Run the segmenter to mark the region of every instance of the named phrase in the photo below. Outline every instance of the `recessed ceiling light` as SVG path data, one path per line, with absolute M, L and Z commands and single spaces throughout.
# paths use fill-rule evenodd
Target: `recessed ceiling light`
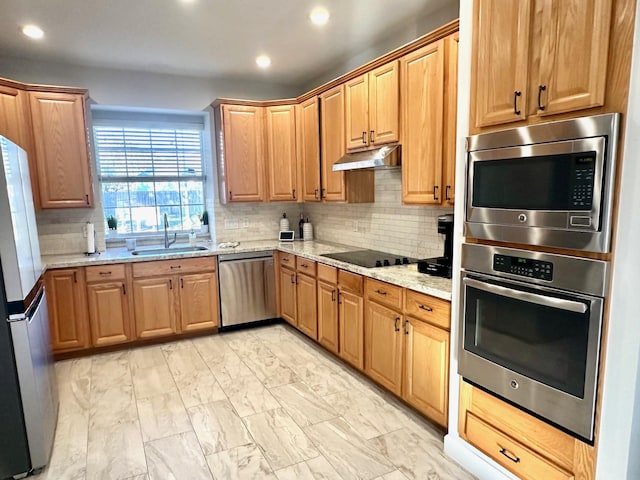
M 313 24 L 320 26 L 325 25 L 328 21 L 330 17 L 328 10 L 323 7 L 316 7 L 310 13 L 309 17 Z
M 256 58 L 256 64 L 261 68 L 268 68 L 271 64 L 271 59 L 266 55 L 261 55 Z
M 22 29 L 23 34 L 33 39 L 39 39 L 43 38 L 44 34 L 43 30 L 39 27 L 35 25 L 25 25 Z

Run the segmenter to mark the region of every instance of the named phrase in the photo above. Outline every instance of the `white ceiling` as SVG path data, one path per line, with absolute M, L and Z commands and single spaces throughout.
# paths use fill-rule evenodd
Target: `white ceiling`
M 0 54 L 37 60 L 47 60 L 74 64 L 205 77 L 245 78 L 289 85 L 300 85 L 364 50 L 419 18 L 424 18 L 453 1 L 450 0 L 228 0 L 144 0 L 1 0 L 0 29 Z M 317 5 L 325 6 L 331 13 L 330 23 L 321 28 L 312 25 L 308 18 L 309 12 Z M 45 31 L 45 37 L 37 42 L 20 34 L 21 25 L 34 22 Z M 255 56 L 267 53 L 272 59 L 272 66 L 266 71 L 260 71 L 255 64 Z

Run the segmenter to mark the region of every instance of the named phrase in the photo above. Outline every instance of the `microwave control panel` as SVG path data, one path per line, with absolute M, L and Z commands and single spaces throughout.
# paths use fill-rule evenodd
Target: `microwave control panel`
M 497 271 L 525 277 L 539 279 L 549 281 L 553 281 L 553 263 L 514 256 L 510 256 L 495 254 L 493 258 L 493 269 Z
M 594 179 L 595 173 L 595 155 L 575 156 L 572 175 L 570 204 L 572 209 L 579 210 L 591 210 L 593 202 Z

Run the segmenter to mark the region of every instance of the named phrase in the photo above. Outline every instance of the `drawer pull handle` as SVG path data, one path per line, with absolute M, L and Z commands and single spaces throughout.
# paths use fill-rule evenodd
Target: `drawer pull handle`
M 377 289 L 376 291 L 375 289 L 375 293 L 377 293 L 381 295 L 387 295 L 387 292 L 386 292 L 382 290 Z
M 104 276 L 110 275 L 113 273 L 110 271 L 101 271 L 100 270 L 99 275 Z
M 428 306 L 426 306 L 422 304 L 420 304 L 418 308 L 429 312 L 433 311 L 433 308 Z
M 175 266 L 171 265 L 173 266 L 170 266 L 171 271 L 172 270 L 176 269 L 180 269 L 182 267 L 179 265 Z
M 287 263 L 289 262 L 289 258 L 285 257 L 283 257 L 282 260 L 283 262 L 287 262 Z
M 301 264 L 301 267 L 305 268 L 309 268 L 309 265 L 307 264 Z
M 510 452 L 503 447 L 500 447 L 500 448 L 499 452 L 504 456 L 515 463 L 519 463 L 520 462 L 520 458 Z

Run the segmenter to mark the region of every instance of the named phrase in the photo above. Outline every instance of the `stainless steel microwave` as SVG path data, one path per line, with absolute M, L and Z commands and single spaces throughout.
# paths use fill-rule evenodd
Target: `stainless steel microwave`
M 470 237 L 532 245 L 540 245 L 596 252 L 608 252 L 610 248 L 615 168 L 620 114 L 614 113 L 545 123 L 473 136 L 467 139 L 467 177 L 465 235 Z

